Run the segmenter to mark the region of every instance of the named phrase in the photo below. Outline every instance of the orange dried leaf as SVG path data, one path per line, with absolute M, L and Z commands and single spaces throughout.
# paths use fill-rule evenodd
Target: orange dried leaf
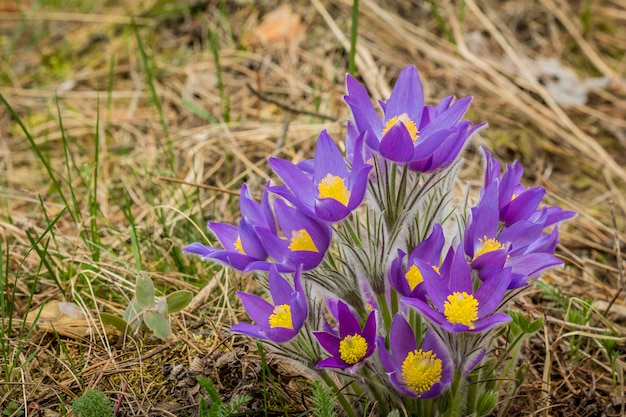
M 258 27 L 255 32 L 257 42 L 266 43 L 270 43 L 293 38 L 302 28 L 300 15 L 294 13 L 289 5 L 284 5 L 265 15 L 261 23 Z

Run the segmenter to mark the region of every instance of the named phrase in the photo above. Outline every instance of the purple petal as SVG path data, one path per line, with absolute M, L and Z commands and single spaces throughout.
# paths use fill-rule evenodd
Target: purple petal
M 390 329 L 389 336 L 390 340 L 389 341 L 391 352 L 396 368 L 401 369 L 402 364 L 408 353 L 418 348 L 417 345 L 413 330 L 404 317 L 400 314 L 396 314 L 393 319 Z
M 210 254 L 207 258 L 218 261 L 225 265 L 241 271 L 245 271 L 251 263 L 258 261 L 258 259 L 242 254 L 237 251 L 229 251 L 219 250 Z
M 407 386 L 403 380 L 401 376 L 401 371 L 399 371 L 389 375 L 390 378 L 392 382 L 396 387 L 399 391 L 405 395 L 412 397 L 417 397 L 416 393 L 413 391 L 407 388 Z M 406 358 L 402 358 L 403 361 Z
M 450 292 L 465 292 L 469 294 L 473 293 L 472 284 L 471 272 L 466 260 L 461 244 L 460 243 L 456 250 L 452 263 L 450 274 L 449 288 Z
M 366 165 L 357 171 L 353 171 L 349 181 L 350 197 L 348 204 L 348 209 L 353 210 L 359 206 L 362 202 L 364 198 L 367 187 L 369 175 L 373 167 L 370 165 Z
M 255 226 L 254 229 L 260 239 L 263 246 L 266 250 L 269 256 L 276 260 L 277 262 L 282 263 L 284 260 L 288 252 L 290 252 L 289 247 L 288 249 L 289 243 L 288 242 L 271 233 L 270 231 L 263 227 L 259 227 Z
M 267 328 L 265 331 L 269 340 L 273 341 L 277 343 L 283 343 L 288 341 L 294 338 L 297 334 L 299 329 L 292 330 L 287 328 L 277 327 L 274 328 Z
M 474 328 L 471 332 L 479 332 L 504 323 L 511 321 L 511 317 L 504 313 L 495 313 L 493 315 L 478 319 L 474 324 Z
M 511 243 L 511 252 L 518 251 L 526 247 L 541 236 L 543 228 L 543 224 L 538 224 L 528 221 L 522 220 L 503 230 L 498 239 L 502 243 Z
M 380 117 L 373 105 L 365 87 L 358 82 L 353 76 L 347 75 L 346 80 L 346 84 L 348 95 L 344 96 L 345 101 L 351 109 L 354 119 L 359 131 L 370 130 L 371 133 L 378 132 L 382 132 L 383 128 Z
M 483 359 L 486 353 L 486 348 L 480 348 L 475 351 L 471 353 L 468 357 L 464 359 L 463 364 L 462 375 L 465 376 L 471 372 Z
M 273 301 L 274 305 L 288 304 L 292 297 L 294 291 L 288 281 L 279 274 L 275 266 L 269 270 L 268 279 L 269 290 Z
M 340 202 L 332 198 L 326 198 L 322 199 L 315 199 L 315 216 L 321 220 L 332 223 L 340 221 L 347 217 L 350 214 L 351 210 Z
M 364 339 L 366 340 L 368 347 L 365 357 L 367 357 L 372 354 L 375 348 L 376 328 L 376 315 L 374 311 L 371 311 L 367 319 L 361 334 Z
M 397 123 L 387 131 L 381 140 L 378 150 L 382 156 L 391 161 L 398 162 L 407 162 L 411 160 L 415 151 L 415 146 L 409 132 L 403 123 Z
M 296 292 L 294 297 L 290 303 L 292 315 L 292 323 L 295 330 L 299 330 L 303 325 L 308 315 L 308 306 L 306 298 L 304 294 L 299 292 Z
M 412 66 L 404 68 L 400 73 L 389 98 L 386 103 L 385 110 L 385 119 L 387 120 L 405 113 L 414 121 L 418 124 L 421 119 L 424 106 L 424 98 L 422 86 L 417 69 Z
M 258 259 L 263 259 L 263 260 L 267 257 L 267 253 L 262 244 L 252 225 L 246 221 L 242 218 L 239 224 L 239 234 L 242 248 L 245 254 L 253 258 Z
M 422 131 L 426 134 L 442 129 L 448 129 L 456 125 L 467 110 L 472 101 L 472 97 L 465 97 L 455 101 L 449 108 L 442 112 L 427 125 Z
M 423 301 L 419 299 L 403 297 L 400 301 L 406 304 L 417 309 L 420 313 L 433 323 L 442 327 L 448 328 L 450 324 L 442 313 L 434 310 L 433 308 Z
M 239 237 L 239 231 L 237 227 L 231 224 L 215 222 L 210 222 L 208 226 L 218 238 L 222 244 L 225 250 L 236 250 L 235 243 Z
M 533 253 L 510 257 L 505 264 L 507 267 L 511 267 L 515 273 L 524 275 L 529 277 L 544 269 L 554 266 L 559 265 L 563 263 L 560 259 L 549 253 Z
M 543 187 L 533 187 L 522 193 L 503 207 L 500 211 L 501 220 L 505 222 L 506 225 L 510 225 L 518 221 L 528 219 L 532 213 L 538 206 L 546 192 Z
M 339 301 L 337 306 L 338 310 L 338 316 L 339 330 L 340 338 L 344 338 L 351 335 L 357 334 L 361 334 L 361 328 L 359 323 L 357 319 L 353 314 L 347 304 L 341 301 Z
M 256 324 L 263 327 L 268 327 L 269 316 L 273 313 L 275 307 L 262 298 L 256 295 L 243 292 L 237 292 L 236 294 L 241 300 L 247 313 Z
M 203 257 L 207 257 L 214 252 L 220 250 L 213 247 L 207 246 L 198 242 L 195 242 L 190 244 L 183 247 L 182 251 L 187 253 L 191 253 L 199 255 Z
M 384 337 L 380 336 L 376 338 L 376 343 L 378 350 L 380 359 L 383 366 L 388 373 L 394 372 L 398 371 L 395 363 L 385 346 L 385 342 Z
M 230 328 L 230 332 L 239 333 L 258 338 L 265 340 L 269 340 L 268 335 L 267 337 L 266 329 L 259 326 L 246 323 L 237 323 Z
M 339 351 L 340 343 L 342 339 L 335 337 L 335 336 L 325 332 L 313 332 L 313 334 L 316 338 L 322 347 L 330 354 L 334 356 L 339 356 Z
M 332 356 L 321 361 L 317 364 L 316 368 L 328 368 L 345 369 L 353 366 L 346 363 L 338 357 Z
M 442 129 L 426 135 L 424 132 L 420 132 L 419 137 L 412 156 L 412 159 L 416 161 L 430 157 L 454 131 L 449 129 Z
M 479 304 L 478 307 L 478 317 L 485 317 L 500 305 L 511 281 L 511 269 L 508 268 L 503 270 L 498 274 L 488 279 L 482 283 L 476 291 L 475 297 Z
M 418 258 L 423 260 L 433 266 L 440 266 L 441 261 L 443 246 L 445 243 L 445 239 L 441 225 L 437 223 L 433 225 L 433 229 L 428 237 L 418 244 L 410 254 L 409 259 Z
M 316 148 L 315 157 L 314 183 L 318 184 L 329 174 L 346 179 L 349 177 L 349 172 L 346 166 L 345 160 L 341 152 L 326 130 L 323 130 L 319 136 Z
M 299 200 L 308 208 L 312 208 L 315 196 L 317 196 L 318 192 L 317 188 L 313 183 L 310 178 L 292 163 L 283 159 L 271 157 L 269 159 L 269 163 L 272 168 L 296 197 Z

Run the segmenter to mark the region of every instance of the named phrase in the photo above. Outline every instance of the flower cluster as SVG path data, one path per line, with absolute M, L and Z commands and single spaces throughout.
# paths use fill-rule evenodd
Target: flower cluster
M 345 155 L 326 131 L 320 132 L 314 159 L 296 163 L 275 157 L 268 160 L 280 181 L 266 184 L 259 204 L 253 199 L 245 183 L 241 188 L 240 203 L 241 221 L 236 225 L 210 222 L 208 226 L 222 245 L 222 249 L 194 242 L 182 249 L 244 272 L 265 270 L 271 302 L 256 294 L 237 293 L 254 324 L 238 323 L 230 330 L 265 340 L 323 374 L 333 368 L 338 378 L 356 381 L 355 393 L 369 392 L 383 412 L 394 407 L 410 412 L 453 415 L 463 411 L 479 415 L 475 402 L 464 402 L 465 384 L 471 379 L 480 363 L 495 363 L 491 347 L 496 329 L 511 321 L 506 302 L 533 282 L 545 269 L 562 263 L 554 254 L 558 240 L 558 223 L 574 216 L 574 212 L 543 205 L 544 188 L 522 186 L 523 169 L 518 162 L 504 167 L 484 148 L 485 176 L 475 206 L 459 206 L 452 193 L 462 151 L 471 135 L 483 126 L 463 119 L 472 99 L 446 97 L 434 106 L 426 105 L 418 72 L 413 66 L 402 70 L 388 100 L 380 103 L 381 111 L 376 110 L 364 86 L 348 74 L 345 100 L 352 113 L 347 130 Z M 434 407 L 432 402 L 447 395 L 448 399 Z

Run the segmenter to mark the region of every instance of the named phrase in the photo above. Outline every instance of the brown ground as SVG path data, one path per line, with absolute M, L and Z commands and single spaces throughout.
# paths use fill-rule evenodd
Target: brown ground
M 143 266 L 163 290 L 209 288 L 196 296 L 194 308 L 172 317 L 175 337 L 164 343 L 147 335 L 116 344 L 116 337 L 57 337 L 50 333 L 21 331 L 21 321 L 3 334 L 0 412 L 13 401 L 30 415 L 63 416 L 74 398 L 93 386 L 116 400 L 122 396 L 120 416 L 194 416 L 201 393 L 194 377 L 208 374 L 226 399 L 245 392 L 255 396 L 251 409 L 262 408 L 259 350 L 248 339 L 230 336 L 226 331 L 238 309 L 233 290 L 250 285 L 238 275 L 226 277 L 197 260 L 179 256 L 179 247 L 201 237 L 206 220 L 232 221 L 237 203 L 230 194 L 245 180 L 252 190 L 260 190 L 270 174 L 266 161 L 269 154 L 298 159 L 310 157 L 318 132 L 324 128 L 337 137 L 344 133 L 348 111 L 342 100 L 348 64 L 352 1 L 296 1 L 290 10 L 282 1 L 188 1 L 179 7 L 152 0 L 129 6 L 114 1 L 60 6 L 54 2 L 13 2 L 0 0 L 1 93 L 22 120 L 45 160 L 49 161 L 69 202 L 50 235 L 43 232 L 65 205 L 30 142 L 5 108 L 0 106 L 0 227 L 3 287 L 14 318 L 21 320 L 29 309 L 54 300 L 75 302 L 93 313 L 97 307 L 120 315 L 132 290 L 137 269 L 131 246 L 129 217 L 134 219 Z M 520 161 L 525 167 L 527 185 L 542 185 L 550 192 L 546 202 L 579 211 L 579 216 L 562 227 L 559 253 L 566 267 L 553 270 L 543 279 L 548 285 L 522 295 L 516 306 L 546 320 L 546 325 L 525 346 L 523 358 L 529 365 L 528 376 L 508 415 L 575 416 L 625 416 L 624 384 L 626 333 L 626 295 L 621 254 L 625 248 L 626 190 L 626 5 L 618 0 L 463 1 L 463 10 L 451 2 L 395 1 L 383 8 L 381 1 L 361 0 L 356 72 L 375 98 L 386 98 L 401 67 L 416 64 L 431 102 L 446 95 L 475 96 L 468 118 L 491 125 L 467 149 L 466 177 L 476 186 L 480 168 L 479 145 L 486 145 L 504 162 Z M 295 414 L 306 409 L 307 380 L 286 363 L 270 360 L 278 387 L 267 401 L 277 410 L 283 400 Z M 90 218 L 87 195 L 92 191 L 96 133 L 100 135 L 96 198 L 100 213 Z M 600 338 L 607 334 L 615 338 L 613 365 Z M 218 44 L 221 81 L 211 49 L 209 31 Z M 105 249 L 96 257 L 88 241 L 96 241 Z M 7 329 L 9 306 L 4 303 L 3 318 Z M 28 238 L 45 237 L 37 244 L 38 252 Z M 229 109 L 219 94 L 222 82 Z M 98 239 L 91 234 L 94 217 Z

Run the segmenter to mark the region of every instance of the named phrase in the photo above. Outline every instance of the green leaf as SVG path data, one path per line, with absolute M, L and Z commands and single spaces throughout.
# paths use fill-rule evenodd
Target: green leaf
M 534 321 L 529 324 L 526 330 L 526 333 L 533 334 L 540 330 L 544 323 L 544 319 L 542 318 L 538 318 L 538 319 Z
M 493 410 L 497 404 L 499 396 L 497 391 L 488 390 L 481 393 L 478 399 L 476 409 L 476 416 L 485 416 Z
M 123 333 L 130 333 L 132 329 L 124 319 L 118 316 L 112 314 L 106 313 L 100 313 L 100 318 L 101 322 L 105 325 L 112 325 Z
M 145 310 L 156 306 L 155 298 L 154 286 L 151 278 L 146 274 L 140 272 L 137 277 L 136 288 L 136 294 L 137 302 L 140 307 Z
M 123 320 L 136 332 L 142 324 L 143 320 L 142 315 L 143 309 L 139 306 L 136 296 L 131 299 L 125 311 L 123 316 Z
M 171 328 L 167 320 L 163 315 L 150 311 L 146 311 L 144 315 L 144 321 L 146 325 L 154 334 L 156 336 L 162 339 L 166 339 L 170 337 L 172 333 Z
M 193 294 L 189 291 L 185 290 L 180 290 L 170 294 L 166 296 L 167 304 L 167 313 L 169 314 L 174 313 L 180 311 L 186 307 L 191 302 L 193 298 Z

